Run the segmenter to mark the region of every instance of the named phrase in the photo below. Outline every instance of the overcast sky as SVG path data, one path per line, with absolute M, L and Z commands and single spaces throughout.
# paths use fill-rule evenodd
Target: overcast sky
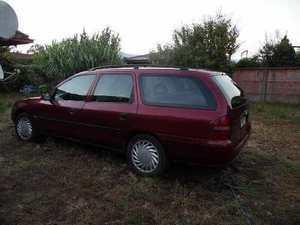
M 287 33 L 293 45 L 300 45 L 300 0 L 204 0 L 106 0 L 86 0 L 82 1 L 60 0 L 5 0 L 13 7 L 17 14 L 19 22 L 19 30 L 28 34 L 34 39 L 36 44 L 44 44 L 51 43 L 52 40 L 61 40 L 62 38 L 69 37 L 76 33 L 81 32 L 84 27 L 89 35 L 100 30 L 108 26 L 120 34 L 122 51 L 131 54 L 144 54 L 155 48 L 158 43 L 164 44 L 171 41 L 173 30 L 185 24 L 201 22 L 204 16 L 213 15 L 219 10 L 230 16 L 237 25 L 240 30 L 240 36 L 239 40 L 242 44 L 235 58 L 239 58 L 240 51 L 249 50 L 249 53 L 255 53 L 264 42 L 266 33 L 274 34 L 277 29 L 283 34 Z

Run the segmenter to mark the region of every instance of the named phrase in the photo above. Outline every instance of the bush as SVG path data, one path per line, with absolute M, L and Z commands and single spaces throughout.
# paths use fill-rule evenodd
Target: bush
M 60 42 L 53 41 L 51 45 L 41 46 L 37 46 L 33 49 L 34 55 L 33 62 L 35 66 L 35 73 L 39 73 L 40 79 L 51 86 L 59 81 L 64 79 L 72 74 L 98 66 L 110 64 L 118 64 L 121 62 L 120 55 L 120 39 L 118 35 L 113 33 L 108 27 L 100 33 L 95 34 L 90 37 L 83 31 L 80 35 L 77 34 L 72 38 L 65 39 Z
M 260 56 L 254 56 L 249 58 L 244 58 L 240 59 L 236 64 L 236 67 L 260 67 L 262 65 L 260 60 L 259 57 Z
M 278 33 L 278 36 L 276 40 L 270 40 L 266 39 L 266 41 L 264 45 L 260 51 L 260 56 L 262 59 L 262 64 L 265 66 L 269 66 L 273 67 L 280 66 L 295 66 L 297 61 L 296 57 L 296 53 L 294 49 L 287 36 L 286 34 L 283 38 L 281 38 Z
M 12 69 L 11 63 L 12 59 L 12 58 L 10 54 L 10 48 L 5 46 L 0 46 L 0 63 L 4 71 L 11 71 Z
M 151 53 L 150 58 L 153 63 L 174 65 L 178 66 L 207 68 L 217 70 L 221 70 L 227 72 L 231 71 L 231 56 L 235 53 L 239 46 L 237 39 L 239 35 L 239 32 L 236 26 L 232 23 L 231 19 L 221 14 L 218 14 L 214 17 L 210 17 L 201 23 L 184 26 L 179 29 L 174 31 L 173 38 L 173 43 L 165 46 L 158 46 L 157 50 Z
M 300 52 L 299 50 L 296 54 L 296 65 L 299 66 L 300 66 Z

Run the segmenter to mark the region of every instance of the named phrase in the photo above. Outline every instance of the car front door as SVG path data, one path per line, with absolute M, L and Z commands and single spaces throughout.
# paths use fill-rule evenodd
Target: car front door
M 86 98 L 91 88 L 96 76 L 95 74 L 84 74 L 75 76 L 69 79 L 57 86 L 52 97 L 50 101 L 45 101 L 43 107 L 41 107 L 40 114 L 39 116 L 41 120 L 42 126 L 46 132 L 56 136 L 59 136 L 75 138 L 80 137 L 78 129 L 80 125 L 77 118 L 80 111 L 83 107 L 85 103 Z
M 132 126 L 137 110 L 137 102 L 135 96 L 134 75 L 129 73 L 119 73 L 108 73 L 100 74 L 92 96 L 90 96 L 90 100 L 84 105 L 83 110 L 79 113 L 80 121 L 82 121 L 82 131 L 88 133 L 90 141 L 102 144 L 112 148 L 118 148 L 122 146 Z

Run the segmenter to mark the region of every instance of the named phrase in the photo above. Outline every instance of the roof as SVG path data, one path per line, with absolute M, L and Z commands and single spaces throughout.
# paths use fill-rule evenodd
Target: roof
M 33 43 L 33 39 L 30 39 L 29 36 L 19 31 L 16 31 L 15 35 L 12 37 L 8 39 L 6 39 L 0 38 L 0 46 L 4 46 L 17 45 Z
M 144 64 L 141 65 L 137 64 L 130 64 L 128 65 L 124 64 L 126 65 L 111 65 L 107 66 L 97 67 L 90 69 L 90 71 L 101 71 L 105 70 L 106 71 L 110 71 L 115 70 L 113 71 L 124 70 L 154 70 L 159 71 L 157 70 L 164 71 L 184 71 L 199 72 L 213 75 L 222 73 L 223 72 L 219 72 L 202 69 L 192 68 L 183 67 L 169 66 L 160 65 Z

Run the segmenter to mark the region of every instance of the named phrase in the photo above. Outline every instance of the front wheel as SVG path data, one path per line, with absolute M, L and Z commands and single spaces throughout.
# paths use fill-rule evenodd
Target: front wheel
M 21 114 L 17 116 L 15 127 L 17 136 L 20 140 L 25 141 L 31 141 L 36 140 L 37 137 L 37 133 L 34 127 L 31 117 L 26 113 L 21 113 Z
M 127 150 L 127 157 L 129 166 L 138 174 L 146 176 L 150 176 L 159 175 L 163 173 L 167 166 L 167 159 L 163 147 L 155 137 L 148 135 L 137 135 L 131 139 L 128 145 Z

